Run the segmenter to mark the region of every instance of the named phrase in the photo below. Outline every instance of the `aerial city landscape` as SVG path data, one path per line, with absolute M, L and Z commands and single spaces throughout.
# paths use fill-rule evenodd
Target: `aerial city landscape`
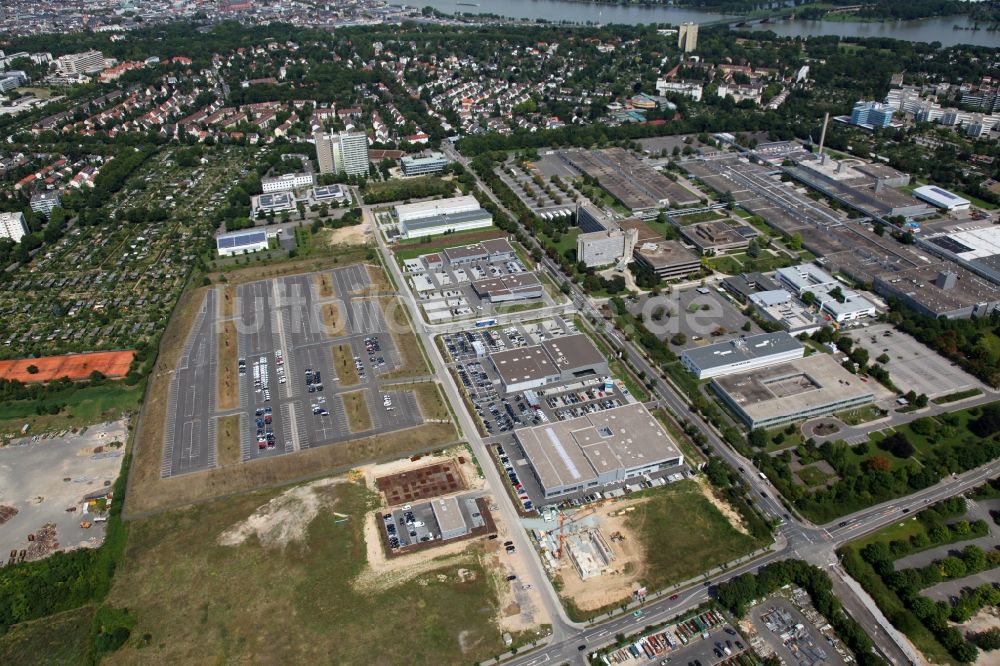
M 927 0 L 757 2 L 750 0 L 435 0 L 423 7 L 368 0 L 4 0 L 0 15 L 0 664 L 346 664 L 676 666 L 987 666 L 1000 663 L 1000 1 Z

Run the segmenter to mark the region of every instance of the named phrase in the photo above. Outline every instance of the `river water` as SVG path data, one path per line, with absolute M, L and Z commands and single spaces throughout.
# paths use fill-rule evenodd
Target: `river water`
M 675 25 L 688 21 L 703 23 L 729 19 L 738 20 L 738 17 L 710 13 L 697 9 L 661 6 L 619 5 L 558 0 L 459 0 L 471 4 L 460 4 L 454 0 L 419 0 L 418 7 L 429 6 L 446 13 L 487 13 L 517 19 L 544 19 L 555 22 L 636 24 L 643 23 L 669 23 Z M 969 44 L 1000 48 L 1000 32 L 957 30 L 953 26 L 972 27 L 965 15 L 921 20 L 872 23 L 838 22 L 804 20 L 782 21 L 752 27 L 773 30 L 776 34 L 787 37 L 829 35 L 865 37 L 888 37 L 908 41 L 939 42 L 943 45 Z

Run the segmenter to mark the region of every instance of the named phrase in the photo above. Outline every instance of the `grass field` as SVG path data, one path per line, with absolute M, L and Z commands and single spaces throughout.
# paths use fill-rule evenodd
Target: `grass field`
M 386 292 L 395 291 L 395 289 L 390 283 L 383 269 L 379 266 L 368 264 L 366 267 L 371 283 L 373 289 L 377 292 Z
M 221 313 L 223 317 L 233 317 L 235 313 L 235 306 L 237 295 L 237 290 L 235 286 L 231 285 L 225 285 L 222 290 L 221 305 Z
M 95 608 L 92 604 L 83 607 L 34 621 L 16 625 L 6 635 L 0 636 L 0 663 L 21 666 L 74 666 L 83 662 L 82 657 L 87 650 Z
M 349 344 L 344 343 L 332 346 L 333 362 L 334 368 L 341 385 L 346 387 L 353 386 L 359 383 L 359 376 L 355 365 L 353 352 Z
M 485 230 L 475 230 L 463 233 L 445 234 L 417 239 L 400 243 L 392 247 L 393 254 L 401 266 L 404 260 L 413 259 L 428 253 L 439 252 L 445 249 L 479 242 L 490 239 L 502 237 L 504 233 L 498 229 L 493 228 Z
M 454 420 L 454 416 L 448 406 L 437 384 L 432 381 L 385 385 L 381 385 L 378 390 L 380 395 L 391 390 L 395 391 L 400 390 L 413 392 L 424 419 L 441 420 Z
M 425 360 L 420 342 L 413 333 L 405 307 L 400 298 L 382 298 L 380 302 L 391 335 L 400 358 L 400 366 L 389 372 L 380 376 L 384 379 L 389 379 L 421 376 L 429 373 L 429 368 Z
M 851 426 L 855 426 L 881 418 L 883 416 L 881 410 L 872 405 L 862 407 L 837 413 L 834 416 L 846 424 Z
M 351 432 L 363 432 L 372 429 L 372 420 L 365 397 L 366 391 L 362 390 L 340 394 L 345 408 L 349 426 Z
M 218 374 L 217 397 L 219 410 L 229 410 L 239 406 L 238 369 L 237 365 L 238 355 L 238 341 L 236 327 L 234 321 L 224 321 L 218 336 L 219 362 L 217 370 Z
M 760 545 L 754 538 L 736 530 L 722 513 L 703 494 L 694 481 L 684 480 L 650 492 L 650 500 L 639 505 L 629 517 L 627 524 L 642 539 L 646 569 L 643 581 L 652 590 L 658 590 L 671 584 L 695 577 L 716 566 L 751 552 Z
M 241 461 L 241 452 L 240 441 L 241 437 L 240 416 L 235 414 L 218 419 L 216 434 L 217 444 L 217 459 L 220 466 L 235 465 Z
M 335 338 L 340 337 L 346 334 L 346 318 L 343 313 L 342 301 L 336 301 L 321 305 L 321 316 L 325 331 L 326 336 L 330 338 Z
M 807 466 L 796 471 L 795 474 L 801 481 L 805 485 L 809 487 L 814 487 L 824 485 L 827 481 L 829 476 L 816 466 Z
M 57 391 L 37 401 L 10 401 L 0 402 L 0 436 L 20 434 L 21 427 L 26 423 L 30 424 L 30 433 L 35 434 L 42 432 L 59 430 L 119 419 L 123 413 L 137 411 L 142 395 L 143 383 L 129 386 L 121 382 L 109 382 L 103 385 L 78 388 L 71 386 L 64 390 Z M 36 409 L 40 406 L 45 412 L 59 408 L 58 413 L 38 415 Z
M 362 525 L 363 516 L 374 507 L 375 496 L 359 485 L 346 483 L 313 490 L 322 505 L 314 519 L 301 521 L 302 535 L 296 542 L 266 546 L 253 534 L 240 545 L 220 546 L 218 536 L 243 521 L 279 493 L 271 490 L 204 504 L 132 523 L 125 560 L 116 575 L 109 602 L 129 609 L 139 621 L 125 647 L 104 659 L 103 664 L 277 663 L 396 664 L 471 664 L 503 651 L 500 633 L 494 621 L 498 611 L 493 585 L 474 548 L 406 581 L 379 581 L 378 586 L 363 587 L 356 581 L 367 565 Z M 293 523 L 300 510 L 292 503 L 290 510 Z M 457 573 L 460 568 L 468 572 L 463 581 Z
M 316 287 L 320 298 L 330 298 L 334 296 L 333 282 L 329 274 L 325 273 L 320 273 L 314 277 Z

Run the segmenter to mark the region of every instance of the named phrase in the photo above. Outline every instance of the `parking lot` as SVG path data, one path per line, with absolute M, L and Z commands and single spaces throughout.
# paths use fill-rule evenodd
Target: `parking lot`
M 982 383 L 959 367 L 924 345 L 911 336 L 887 324 L 875 323 L 866 328 L 858 328 L 848 331 L 849 336 L 869 353 L 870 361 L 874 362 L 884 352 L 890 359 L 884 366 L 889 373 L 893 383 L 905 392 L 911 390 L 918 394 L 922 393 L 933 398 L 973 388 L 984 389 Z
M 788 600 L 779 596 L 775 596 L 750 609 L 750 619 L 757 630 L 757 636 L 785 663 L 806 666 L 838 666 L 845 663 L 835 639 L 824 634 L 797 608 Z
M 222 416 L 240 416 L 240 460 L 246 461 L 398 430 L 420 424 L 423 420 L 412 392 L 380 389 L 380 377 L 402 365 L 377 297 L 361 295 L 371 283 L 365 266 L 355 265 L 326 272 L 333 294 L 321 298 L 316 284 L 317 274 L 304 274 L 244 284 L 237 287 L 234 315 L 226 316 L 215 291 L 210 291 L 190 335 L 172 382 L 162 476 L 167 476 L 211 468 L 216 465 L 216 419 Z M 217 410 L 218 338 L 216 332 L 226 322 L 234 322 L 238 331 L 239 385 L 238 408 Z M 343 387 L 334 367 L 333 347 L 347 345 L 358 379 Z M 320 313 L 327 304 L 336 304 L 336 326 Z M 351 405 L 345 405 L 346 394 L 350 394 Z
M 415 546 L 448 541 L 452 539 L 442 539 L 442 532 L 430 501 L 421 501 L 395 508 L 382 514 L 382 532 L 390 551 L 402 552 Z M 458 505 L 468 531 L 458 538 L 481 534 L 492 529 L 492 518 L 488 522 L 489 513 L 484 501 L 471 494 L 458 496 Z
M 709 284 L 703 287 L 691 287 L 656 296 L 645 295 L 636 300 L 628 299 L 626 303 L 628 310 L 634 315 L 642 315 L 644 326 L 661 340 L 667 340 L 680 332 L 687 338 L 684 346 L 698 346 L 762 332 L 752 321 L 749 332 L 743 328 L 749 320 L 730 299 L 720 291 L 716 284 Z
M 675 664 L 679 666 L 712 666 L 723 663 L 737 663 L 736 658 L 747 649 L 747 642 L 719 611 L 712 610 L 690 616 L 675 624 L 640 636 L 624 647 L 610 650 L 606 655 L 606 660 L 612 664 Z

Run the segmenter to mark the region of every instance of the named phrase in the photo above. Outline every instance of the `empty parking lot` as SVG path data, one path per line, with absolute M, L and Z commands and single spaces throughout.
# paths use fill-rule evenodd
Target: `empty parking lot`
M 172 381 L 161 473 L 163 477 L 203 470 L 227 463 L 217 446 L 216 421 L 223 417 L 238 417 L 238 451 L 229 462 L 243 462 L 417 426 L 423 421 L 414 393 L 385 386 L 382 377 L 403 365 L 383 312 L 386 303 L 371 294 L 371 282 L 366 266 L 358 264 L 320 273 L 301 274 L 238 285 L 231 311 L 219 304 L 222 287 L 210 292 L 190 334 Z M 242 365 L 234 382 L 238 396 L 229 396 L 233 409 L 220 409 L 217 398 L 221 371 L 219 331 L 228 323 L 236 326 L 236 354 Z M 356 367 L 347 386 L 342 387 L 334 362 L 334 346 Z M 406 378 L 393 376 L 392 382 L 406 382 Z

